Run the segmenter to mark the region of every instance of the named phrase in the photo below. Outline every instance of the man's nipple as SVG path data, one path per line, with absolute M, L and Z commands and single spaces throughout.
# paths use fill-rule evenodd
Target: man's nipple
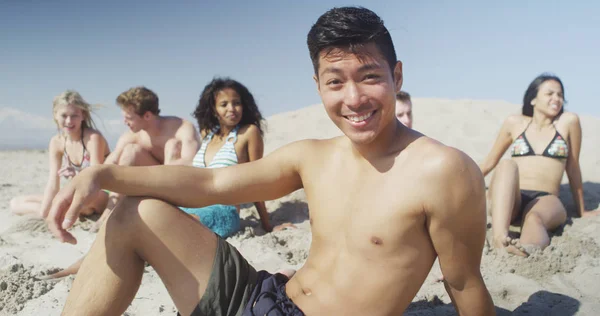
M 383 240 L 381 238 L 374 236 L 372 237 L 371 238 L 371 243 L 375 245 L 381 245 L 383 244 Z

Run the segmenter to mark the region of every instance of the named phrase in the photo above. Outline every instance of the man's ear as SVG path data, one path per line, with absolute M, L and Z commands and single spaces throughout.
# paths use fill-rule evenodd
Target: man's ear
M 149 120 L 151 118 L 152 114 L 150 111 L 146 111 L 143 116 L 144 121 L 145 120 Z
M 316 74 L 314 75 L 313 76 L 313 80 L 315 81 L 318 93 L 320 94 L 320 91 L 319 80 Z
M 403 82 L 403 71 L 402 66 L 403 66 L 401 61 L 397 61 L 395 66 L 394 69 L 394 80 L 396 91 L 395 90 L 396 93 L 400 92 Z

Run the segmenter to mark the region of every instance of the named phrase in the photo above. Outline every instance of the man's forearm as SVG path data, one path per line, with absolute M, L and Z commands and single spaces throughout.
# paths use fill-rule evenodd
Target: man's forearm
M 102 165 L 95 168 L 91 171 L 96 172 L 101 188 L 114 192 L 130 196 L 146 196 L 161 199 L 178 206 L 195 207 L 200 207 L 212 204 L 209 201 L 212 178 L 212 170 L 208 169 L 203 169 L 186 166 L 162 166 L 128 167 L 113 165 Z

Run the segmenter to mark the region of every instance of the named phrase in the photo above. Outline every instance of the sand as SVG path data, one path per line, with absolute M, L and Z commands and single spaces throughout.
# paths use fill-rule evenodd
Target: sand
M 9 199 L 16 195 L 43 192 L 47 174 L 47 153 L 43 151 L 0 151 L 0 315 L 59 315 L 73 280 L 69 277 L 58 281 L 42 281 L 39 277 L 68 266 L 87 251 L 94 239 L 95 234 L 88 232 L 93 221 L 78 222 L 72 230 L 80 242 L 75 246 L 60 243 L 52 237 L 41 220 L 11 215 L 8 210 Z M 481 270 L 494 301 L 499 315 L 600 315 L 600 218 L 584 219 L 569 218 L 566 225 L 555 234 L 550 247 L 527 258 L 516 257 L 486 247 L 483 253 Z M 415 129 L 466 152 L 476 161 L 481 161 L 490 149 L 503 119 L 510 113 L 518 113 L 519 106 L 500 101 L 422 99 L 416 98 L 414 102 Z M 255 267 L 273 272 L 285 268 L 300 268 L 306 259 L 311 240 L 307 206 L 304 192 L 300 190 L 278 200 L 266 202 L 274 223 L 293 222 L 297 229 L 266 234 L 260 227 L 257 215 L 253 208 L 242 209 L 243 229 L 238 234 L 228 239 Z M 319 104 L 296 111 L 276 115 L 269 118 L 265 141 L 267 153 L 290 142 L 307 138 L 325 138 L 340 135 Z M 592 117 L 581 117 L 584 138 L 581 160 L 586 205 L 588 209 L 596 208 L 600 201 L 600 119 Z M 156 273 L 148 266 L 137 295 L 125 315 L 174 315 L 177 311 Z M 439 267 L 436 263 L 405 315 L 456 315 L 442 284 L 436 280 L 439 276 Z M 573 215 L 573 204 L 565 175 L 560 198 Z

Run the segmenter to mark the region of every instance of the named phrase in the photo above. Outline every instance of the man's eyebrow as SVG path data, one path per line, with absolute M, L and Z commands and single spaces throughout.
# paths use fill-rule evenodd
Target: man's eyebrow
M 374 63 L 370 63 L 368 64 L 363 64 L 358 70 L 358 72 L 362 72 L 381 69 L 383 67 L 379 64 Z M 328 73 L 339 74 L 343 72 L 340 68 L 332 67 L 326 67 L 321 73 L 321 75 Z
M 368 63 L 370 64 L 365 64 L 361 66 L 358 70 L 358 72 L 362 72 L 366 71 L 375 70 L 381 69 L 383 67 L 379 64 L 373 63 Z

